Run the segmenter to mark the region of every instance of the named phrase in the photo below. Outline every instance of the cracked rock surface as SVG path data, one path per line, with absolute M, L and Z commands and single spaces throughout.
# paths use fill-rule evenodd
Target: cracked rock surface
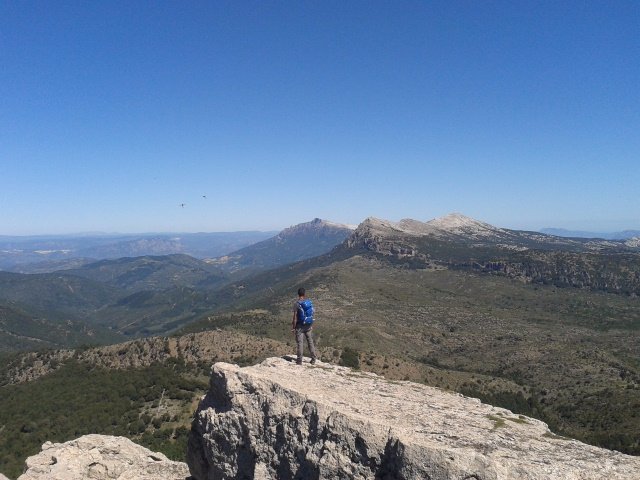
M 313 366 L 306 359 L 302 366 L 283 358 L 271 358 L 258 365 L 244 368 L 225 363 L 213 365 L 210 388 L 194 416 L 186 460 L 196 480 L 231 479 L 281 480 L 292 479 L 428 479 L 432 480 L 557 479 L 569 480 L 640 479 L 640 459 L 554 435 L 543 422 L 514 414 L 508 410 L 483 404 L 479 400 L 419 384 L 386 380 L 382 377 L 320 362 Z
M 133 442 L 127 438 L 92 434 L 64 443 L 45 442 L 40 453 L 26 459 L 26 471 L 17 480 L 84 480 L 88 479 L 103 480 L 184 480 L 190 477 L 186 464 L 169 460 L 165 455 L 153 452 Z

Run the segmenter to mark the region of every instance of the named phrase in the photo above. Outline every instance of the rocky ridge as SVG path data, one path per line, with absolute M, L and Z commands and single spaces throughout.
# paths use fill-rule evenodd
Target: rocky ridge
M 559 237 L 536 232 L 521 231 L 498 228 L 459 214 L 452 214 L 426 222 L 408 219 L 398 222 L 369 218 L 360 225 L 343 245 L 348 249 L 370 253 L 416 268 L 450 268 L 502 275 L 528 283 L 551 284 L 560 287 L 575 287 L 621 294 L 640 295 L 640 243 L 633 240 L 622 241 L 595 239 Z
M 424 222 L 413 219 L 403 219 L 398 222 L 369 217 L 356 228 L 354 237 L 348 240 L 350 244 L 359 244 L 358 240 L 365 238 L 380 240 L 397 240 L 401 238 L 428 238 L 442 241 L 463 243 L 471 247 L 494 246 L 521 250 L 540 248 L 547 250 L 587 251 L 594 252 L 613 249 L 622 250 L 633 249 L 639 246 L 632 240 L 623 241 L 583 238 L 568 238 L 540 232 L 513 230 L 494 226 L 459 213 L 453 213 Z
M 218 360 L 239 361 L 233 357 L 245 356 L 247 351 L 251 351 L 257 358 L 277 354 L 290 353 L 291 347 L 272 339 L 255 337 L 236 332 L 217 330 L 184 335 L 177 337 L 155 337 L 135 340 L 118 344 L 82 350 L 68 349 L 26 353 L 18 357 L 8 368 L 4 379 L 0 378 L 0 385 L 24 383 L 35 380 L 54 371 L 66 362 L 73 359 L 93 365 L 113 369 L 123 369 L 145 367 L 157 362 L 165 362 L 169 359 L 180 359 L 190 364 L 205 362 L 209 364 Z M 255 317 L 260 318 L 260 312 L 251 312 Z
M 283 358 L 271 358 L 258 365 L 244 368 L 224 363 L 214 364 L 210 389 L 200 404 L 193 421 L 187 460 L 194 479 L 227 478 L 285 479 L 302 478 L 346 478 L 450 479 L 473 478 L 477 480 L 520 479 L 540 480 L 545 479 L 638 479 L 640 459 L 554 435 L 542 422 L 482 403 L 475 399 L 414 383 L 390 381 L 378 376 L 322 363 L 300 367 Z
M 404 219 L 395 224 L 404 230 L 416 234 L 445 238 L 449 236 L 463 236 L 471 238 L 479 239 L 491 237 L 508 237 L 512 236 L 508 230 L 496 227 L 489 224 L 472 218 L 459 213 L 452 213 L 445 216 L 436 218 L 426 222 L 422 222 L 411 219 Z
M 434 256 L 424 245 L 425 241 L 440 247 L 444 244 L 453 243 L 469 247 L 489 246 L 501 246 L 506 248 L 519 250 L 528 248 L 527 244 L 552 237 L 531 232 L 517 232 L 495 227 L 487 223 L 457 213 L 454 213 L 425 222 L 407 218 L 396 222 L 370 217 L 361 223 L 347 241 L 347 247 L 352 248 L 363 247 L 368 250 L 385 255 L 390 255 L 400 257 L 414 257 L 423 261 L 432 260 Z

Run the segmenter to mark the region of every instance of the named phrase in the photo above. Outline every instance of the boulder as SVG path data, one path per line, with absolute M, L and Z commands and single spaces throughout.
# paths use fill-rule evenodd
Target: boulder
M 42 451 L 26 460 L 26 471 L 17 480 L 84 480 L 88 479 L 99 480 L 184 480 L 190 477 L 186 464 L 169 460 L 164 454 L 152 452 L 126 438 L 91 434 L 65 443 L 55 443 L 47 442 L 42 446 Z

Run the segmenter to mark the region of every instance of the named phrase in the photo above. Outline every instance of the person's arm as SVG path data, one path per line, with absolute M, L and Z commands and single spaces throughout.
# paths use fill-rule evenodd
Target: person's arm
M 295 329 L 297 321 L 297 311 L 295 310 L 293 311 L 292 324 L 292 332 L 295 332 Z

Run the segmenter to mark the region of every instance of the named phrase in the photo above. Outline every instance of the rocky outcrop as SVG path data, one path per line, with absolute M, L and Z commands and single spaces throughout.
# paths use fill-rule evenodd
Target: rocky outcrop
M 630 239 L 626 241 L 625 240 L 625 245 L 631 248 L 640 248 L 640 237 L 634 237 Z
M 44 444 L 40 453 L 26 459 L 26 471 L 17 480 L 83 480 L 87 479 L 100 480 L 184 480 L 190 477 L 186 464 L 172 461 L 162 454 L 153 452 L 132 442 L 126 438 L 100 435 L 87 435 L 62 444 L 48 442 Z
M 210 389 L 200 404 L 193 421 L 187 460 L 192 475 L 198 480 L 245 478 L 284 480 L 296 478 L 313 479 L 474 479 L 479 480 L 536 479 L 638 479 L 640 459 L 554 435 L 543 422 L 484 404 L 475 399 L 414 383 L 390 381 L 378 376 L 322 363 L 299 366 L 283 358 L 271 358 L 258 365 L 245 368 L 220 362 L 213 366 Z
M 0 480 L 9 480 L 8 478 L 1 473 L 0 474 Z
M 359 248 L 387 256 L 396 256 L 400 258 L 416 256 L 417 252 L 415 244 L 415 238 L 423 234 L 421 232 L 412 230 L 396 223 L 370 217 L 360 224 L 346 242 L 347 247 L 353 249 Z

